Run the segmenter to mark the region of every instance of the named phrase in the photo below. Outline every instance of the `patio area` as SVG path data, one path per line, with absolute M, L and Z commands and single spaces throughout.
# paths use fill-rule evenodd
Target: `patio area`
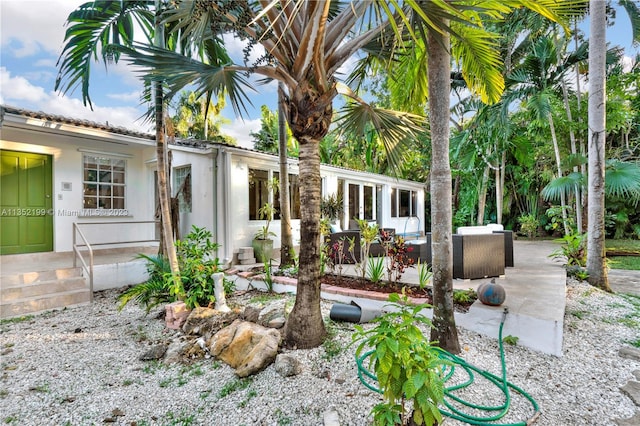
M 554 261 L 548 257 L 558 245 L 550 241 L 514 241 L 514 267 L 506 268 L 505 275 L 496 278 L 496 282 L 502 285 L 506 292 L 506 299 L 502 306 L 497 307 L 484 305 L 477 300 L 466 313 L 456 313 L 456 325 L 496 338 L 505 306 L 509 311 L 503 332 L 505 336 L 510 335 L 518 337 L 518 344 L 546 353 L 558 356 L 562 356 L 562 339 L 565 307 L 566 287 L 566 272 L 561 263 Z M 359 290 L 322 286 L 322 298 L 342 303 L 356 302 L 363 310 L 378 311 L 385 309 L 387 295 L 383 293 L 375 293 Z M 274 291 L 295 293 L 296 280 L 282 277 L 274 277 Z M 470 280 L 453 279 L 453 288 L 463 290 L 472 288 L 476 291 L 480 284 L 490 281 L 490 278 Z M 413 285 L 418 285 L 418 272 L 416 268 L 408 268 L 402 277 L 402 282 Z M 240 272 L 236 281 L 237 288 L 257 287 L 256 281 L 250 281 L 245 274 Z M 344 265 L 344 275 L 356 275 L 354 265 Z

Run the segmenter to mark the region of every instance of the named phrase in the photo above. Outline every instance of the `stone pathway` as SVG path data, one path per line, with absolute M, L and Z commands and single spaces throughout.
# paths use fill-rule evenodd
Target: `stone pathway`
M 610 270 L 608 274 L 610 286 L 617 293 L 625 293 L 640 296 L 640 271 Z M 635 380 L 631 380 L 621 388 L 621 392 L 628 396 L 639 408 L 640 406 L 640 370 L 634 371 Z M 640 349 L 631 347 L 625 347 L 620 349 L 619 354 L 622 358 L 638 361 L 640 361 Z M 640 425 L 640 410 L 637 410 L 635 415 L 628 419 L 618 419 L 614 420 L 617 425 L 622 426 L 635 426 Z
M 614 269 L 608 271 L 609 284 L 614 292 L 619 293 L 625 293 L 640 296 L 640 271 L 633 271 Z
M 640 407 L 640 369 L 633 372 L 636 380 L 630 380 L 627 384 L 620 388 L 622 392 L 630 398 L 636 405 Z M 629 347 L 620 348 L 619 355 L 623 358 L 638 361 L 640 361 L 640 349 Z M 640 410 L 636 410 L 635 416 L 627 419 L 617 419 L 613 421 L 619 426 L 635 426 L 640 425 Z

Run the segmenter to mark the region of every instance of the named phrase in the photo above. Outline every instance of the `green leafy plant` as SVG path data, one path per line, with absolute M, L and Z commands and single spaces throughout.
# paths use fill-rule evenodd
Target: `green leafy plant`
M 545 226 L 545 230 L 553 232 L 560 231 L 563 225 L 563 221 L 562 212 L 563 210 L 561 206 L 554 206 L 546 210 L 546 215 L 549 221 Z M 565 206 L 564 208 L 567 213 L 567 224 L 570 229 L 574 229 L 576 225 L 573 210 L 570 206 Z
M 401 296 L 394 293 L 388 298 L 393 306 L 392 311 L 375 319 L 376 327 L 366 330 L 356 324 L 356 332 L 353 336 L 354 342 L 360 342 L 356 350 L 356 355 L 359 365 L 367 358 L 377 378 L 384 402 L 375 406 L 372 411 L 376 425 L 405 424 L 409 416 L 416 425 L 432 425 L 442 420 L 442 416 L 438 408 L 444 397 L 444 389 L 443 366 L 446 362 L 439 357 L 439 350 L 428 341 L 417 324 L 421 323 L 432 328 L 432 322 L 420 312 L 429 305 L 408 306 L 406 295 Z M 410 415 L 405 411 L 411 406 L 414 410 Z
M 465 290 L 454 290 L 453 294 L 453 298 L 454 302 L 461 304 L 466 304 L 474 302 L 477 298 L 477 292 L 472 288 Z
M 154 307 L 160 304 L 183 300 L 189 309 L 198 306 L 207 306 L 215 301 L 213 281 L 211 275 L 219 269 L 219 260 L 214 256 L 219 245 L 211 241 L 212 233 L 204 228 L 199 228 L 194 225 L 190 233 L 182 240 L 176 241 L 176 249 L 180 271 L 180 277 L 172 276 L 168 262 L 165 257 L 140 254 L 138 257 L 147 260 L 147 269 L 150 277 L 148 281 L 130 288 L 119 296 L 119 309 L 123 308 L 129 301 L 134 300 L 145 307 L 147 313 Z M 233 286 L 229 282 L 224 288 L 232 291 Z
M 170 273 L 170 267 L 167 259 L 163 256 L 158 255 L 152 256 L 144 254 L 138 254 L 137 258 L 146 260 L 146 267 L 149 277 L 147 281 L 129 288 L 118 297 L 119 302 L 118 309 L 121 310 L 133 299 L 137 304 L 144 306 L 147 313 L 156 306 L 174 301 L 176 299 L 171 295 L 169 287 L 165 281 L 165 275 Z
M 380 257 L 376 258 L 372 257 L 368 259 L 368 266 L 367 271 L 369 279 L 372 283 L 377 283 L 381 282 L 384 276 L 385 271 L 384 262 L 384 258 Z
M 518 337 L 510 335 L 503 337 L 503 342 L 510 345 L 515 346 L 516 346 L 519 339 Z
M 175 245 L 180 269 L 179 281 L 169 273 L 164 275 L 169 284 L 171 292 L 178 299 L 183 300 L 189 309 L 199 306 L 207 306 L 215 303 L 214 284 L 211 275 L 219 270 L 219 261 L 214 252 L 219 248 L 218 244 L 211 241 L 212 233 L 204 228 L 199 228 L 193 225 L 190 233 L 182 240 L 176 241 Z
M 429 265 L 418 260 L 417 266 L 418 270 L 418 277 L 419 289 L 423 289 L 427 286 L 433 275 L 429 266 Z
M 236 391 L 245 389 L 252 383 L 252 379 L 248 378 L 244 378 L 240 379 L 235 379 L 231 381 L 226 383 L 220 390 L 218 394 L 218 398 L 223 398 L 227 396 Z
M 272 270 L 271 259 L 267 260 L 269 261 L 264 262 L 264 272 L 263 279 L 269 293 L 273 292 L 273 286 L 274 282 L 272 276 Z
M 275 233 L 269 230 L 270 225 L 275 213 L 275 207 L 270 203 L 265 203 L 258 211 L 259 218 L 267 221 L 265 224 L 254 236 L 255 239 L 264 240 L 269 239 L 270 237 L 274 237 L 277 235 Z
M 518 221 L 521 226 L 519 230 L 529 238 L 533 238 L 537 236 L 537 231 L 539 224 L 537 217 L 533 214 L 529 214 L 518 217 Z
M 581 281 L 584 281 L 588 279 L 589 274 L 586 268 L 576 265 L 572 265 L 574 266 L 567 266 L 566 268 L 567 274 L 569 277 L 573 277 Z
M 561 243 L 561 247 L 550 254 L 549 257 L 556 259 L 560 258 L 566 261 L 565 266 L 574 266 L 586 267 L 586 234 L 570 234 L 553 241 Z
M 327 222 L 332 222 L 338 219 L 344 212 L 343 201 L 342 197 L 341 197 L 336 194 L 332 194 L 327 196 L 322 199 L 320 204 L 321 216 L 327 219 Z
M 379 234 L 379 228 L 377 224 L 369 224 L 368 220 L 360 219 L 356 219 L 360 230 L 361 259 L 361 261 L 357 266 L 361 271 L 363 280 L 364 278 L 365 280 L 367 271 L 369 255 L 371 245 L 377 238 Z

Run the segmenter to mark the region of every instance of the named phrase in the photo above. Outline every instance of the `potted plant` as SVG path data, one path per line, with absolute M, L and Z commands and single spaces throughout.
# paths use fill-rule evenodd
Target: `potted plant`
M 262 263 L 269 261 L 273 250 L 273 240 L 269 238 L 277 235 L 269 230 L 270 224 L 273 218 L 275 211 L 275 209 L 271 203 L 265 203 L 258 211 L 259 218 L 266 220 L 265 225 L 255 234 L 252 242 L 252 246 L 254 250 L 254 254 L 257 262 Z

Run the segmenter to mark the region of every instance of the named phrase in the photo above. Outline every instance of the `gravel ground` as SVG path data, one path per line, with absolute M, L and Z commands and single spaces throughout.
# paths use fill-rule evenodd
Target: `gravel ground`
M 241 380 L 236 378 L 232 369 L 211 359 L 200 360 L 188 365 L 141 361 L 137 358 L 152 345 L 176 339 L 180 333 L 167 330 L 154 311 L 149 315 L 133 304 L 118 313 L 115 303 L 118 291 L 98 292 L 93 305 L 38 315 L 23 321 L 4 321 L 0 323 L 0 348 L 2 371 L 0 386 L 0 416 L 5 424 L 28 425 L 89 425 L 93 424 L 146 425 L 322 425 L 325 412 L 333 410 L 338 413 L 341 425 L 371 425 L 370 409 L 382 399 L 359 382 L 353 357 L 354 347 L 348 347 L 353 329 L 350 324 L 333 325 L 337 333 L 330 343 L 315 349 L 290 352 L 303 362 L 303 372 L 294 378 L 281 378 L 272 365 L 256 376 Z M 619 390 L 640 367 L 640 363 L 621 358 L 617 353 L 621 347 L 639 339 L 640 315 L 639 300 L 635 298 L 635 306 L 626 298 L 597 291 L 587 285 L 569 280 L 564 331 L 564 357 L 556 357 L 535 352 L 522 347 L 505 345 L 508 379 L 531 395 L 541 407 L 537 425 L 614 425 L 613 419 L 631 417 L 637 408 Z M 500 374 L 499 350 L 495 340 L 464 330 L 458 330 L 464 359 L 495 374 Z M 533 414 L 531 404 L 515 393 L 510 411 L 502 423 L 526 420 Z M 488 403 L 496 391 L 483 380 L 479 380 L 466 393 Z M 445 425 L 464 424 L 447 418 Z M 323 303 L 326 316 L 332 304 Z

